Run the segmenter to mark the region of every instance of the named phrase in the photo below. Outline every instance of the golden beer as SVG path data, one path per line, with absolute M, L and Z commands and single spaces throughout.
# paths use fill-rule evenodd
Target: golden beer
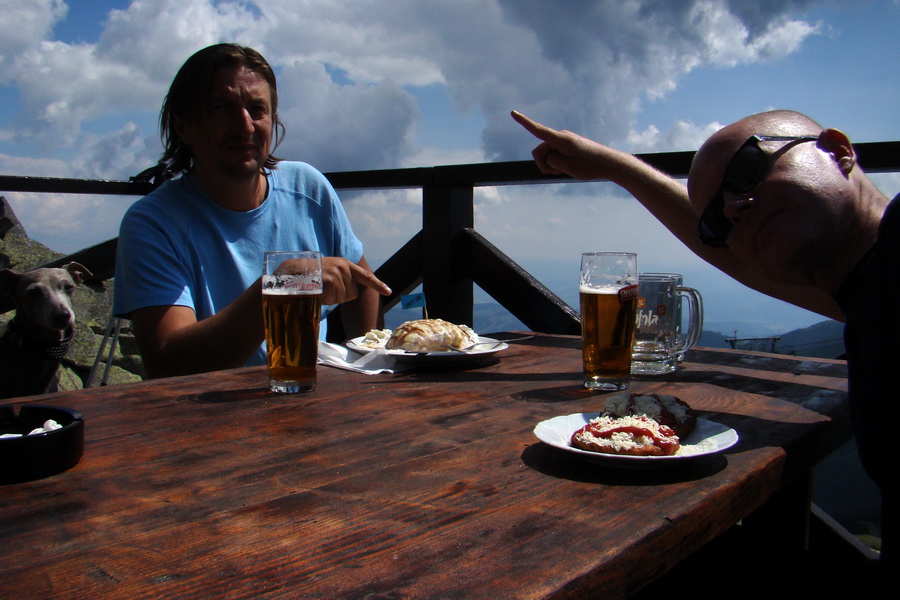
M 584 386 L 595 389 L 624 389 L 628 387 L 636 319 L 637 301 L 637 286 L 629 286 L 622 288 L 607 286 L 596 287 L 581 285 L 580 292 Z
M 262 297 L 267 354 L 268 374 L 271 386 L 285 388 L 274 391 L 312 391 L 316 385 L 316 366 L 322 293 L 318 291 L 314 293 L 287 293 L 283 290 L 274 293 L 270 290 L 264 290 Z

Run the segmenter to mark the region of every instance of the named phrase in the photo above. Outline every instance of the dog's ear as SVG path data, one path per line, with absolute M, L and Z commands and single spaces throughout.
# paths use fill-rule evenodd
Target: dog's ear
M 84 266 L 76 262 L 71 262 L 61 267 L 68 271 L 72 277 L 76 285 L 80 285 L 83 281 L 92 277 L 92 273 Z
M 7 298 L 13 300 L 15 303 L 16 290 L 20 277 L 18 272 L 9 269 L 0 270 L 0 298 Z

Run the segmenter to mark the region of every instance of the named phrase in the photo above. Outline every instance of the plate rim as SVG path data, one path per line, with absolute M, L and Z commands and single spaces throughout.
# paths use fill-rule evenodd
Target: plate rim
M 577 455 L 596 463 L 613 464 L 620 466 L 630 465 L 635 467 L 640 466 L 675 464 L 720 453 L 736 445 L 740 438 L 736 430 L 713 420 L 702 417 L 697 418 L 697 426 L 706 426 L 713 425 L 725 429 L 715 436 L 728 435 L 725 443 L 714 450 L 692 454 L 664 456 L 639 456 L 608 454 L 583 450 L 572 446 L 569 440 L 577 428 L 568 434 L 569 439 L 562 441 L 542 436 L 540 430 L 550 429 L 549 422 L 556 420 L 562 421 L 576 417 L 584 419 L 584 424 L 603 413 L 591 412 L 589 413 L 573 413 L 566 415 L 558 415 L 537 423 L 533 431 L 534 435 L 542 442 L 554 447 Z M 561 432 L 556 428 L 557 432 L 562 439 Z M 697 441 L 702 441 L 709 438 L 704 438 Z

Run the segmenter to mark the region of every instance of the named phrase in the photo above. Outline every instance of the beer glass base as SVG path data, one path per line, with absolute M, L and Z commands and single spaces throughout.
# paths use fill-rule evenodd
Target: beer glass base
M 296 381 L 279 381 L 269 379 L 269 391 L 273 393 L 282 393 L 286 394 L 310 392 L 316 389 L 316 380 Z
M 676 366 L 673 362 L 653 361 L 633 361 L 631 367 L 631 374 L 635 375 L 652 376 L 669 374 L 676 371 Z
M 584 379 L 584 387 L 588 389 L 600 391 L 619 391 L 628 389 L 629 385 L 629 381 L 614 381 L 606 380 Z

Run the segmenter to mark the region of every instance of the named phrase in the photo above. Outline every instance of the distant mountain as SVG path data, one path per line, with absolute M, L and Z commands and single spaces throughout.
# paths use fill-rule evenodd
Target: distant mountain
M 843 332 L 844 324 L 833 320 L 827 320 L 808 327 L 789 332 L 783 335 L 777 344 L 778 353 L 825 358 L 834 358 L 844 354 Z
M 808 327 L 766 337 L 743 337 L 732 335 L 726 336 L 716 332 L 704 331 L 699 346 L 734 348 L 820 358 L 835 358 L 844 354 L 843 337 L 843 324 L 833 320 L 826 320 Z
M 699 341 L 697 345 L 700 346 L 712 348 L 730 348 L 731 346 L 727 341 L 727 336 L 719 332 L 706 330 L 703 330 Z
M 774 349 L 776 353 L 825 358 L 834 358 L 843 354 L 843 323 L 831 320 L 827 320 L 811 326 L 781 334 L 774 342 Z M 528 329 L 522 322 L 497 303 L 477 303 L 474 308 L 474 329 L 481 334 L 496 332 Z M 423 318 L 423 313 L 421 308 L 403 310 L 396 307 L 385 315 L 386 327 L 393 329 L 405 321 Z M 735 337 L 715 331 L 703 330 L 698 346 L 717 348 L 732 348 L 728 338 Z M 758 338 L 768 344 L 757 345 L 749 341 L 740 347 L 756 349 L 771 347 L 772 338 Z
M 479 303 L 474 306 L 474 320 L 473 329 L 480 334 L 505 331 L 529 330 L 524 324 L 498 303 Z M 406 321 L 424 318 L 422 308 L 406 309 L 395 308 L 385 314 L 385 326 L 392 329 Z

